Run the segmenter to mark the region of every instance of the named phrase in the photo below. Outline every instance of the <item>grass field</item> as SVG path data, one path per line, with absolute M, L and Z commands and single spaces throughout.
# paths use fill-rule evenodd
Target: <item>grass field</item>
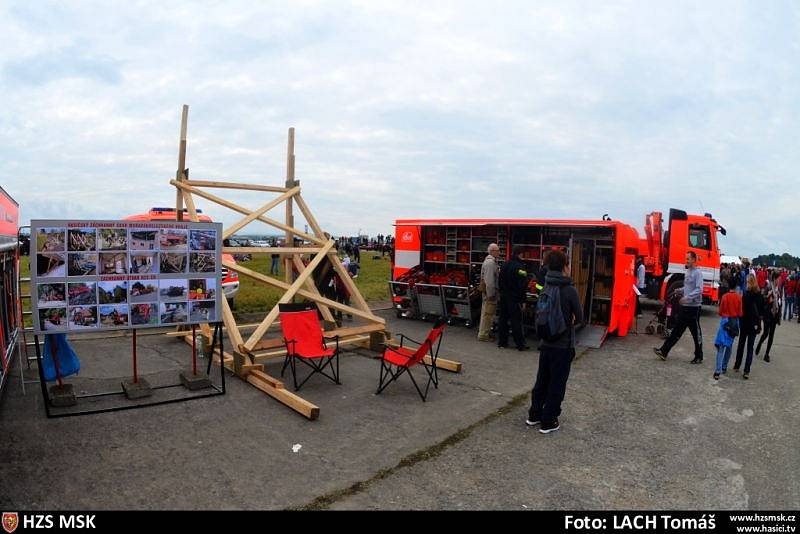
M 355 279 L 356 284 L 367 301 L 377 301 L 389 299 L 388 282 L 390 275 L 390 264 L 388 255 L 381 259 L 373 260 L 373 253 L 365 250 L 362 254 L 360 275 Z M 281 296 L 281 291 L 256 282 L 245 276 L 240 276 L 240 289 L 235 299 L 234 314 L 239 314 L 269 311 Z M 269 254 L 254 255 L 252 260 L 241 265 L 261 273 L 268 274 L 271 261 Z M 21 277 L 28 277 L 30 273 L 28 257 L 22 257 L 21 262 Z M 29 290 L 27 282 L 21 286 L 21 291 L 26 294 Z M 23 309 L 29 309 L 29 301 L 23 301 Z M 25 320 L 26 326 L 30 326 L 30 317 L 26 316 Z M 284 271 L 281 267 L 280 278 L 282 279 Z
M 357 286 L 367 301 L 389 300 L 388 282 L 390 275 L 390 266 L 389 257 L 373 260 L 373 254 L 369 251 L 363 251 L 361 259 L 361 269 L 359 275 L 355 280 Z M 280 297 L 283 291 L 271 288 L 240 275 L 240 289 L 235 299 L 234 314 L 259 312 L 271 309 Z M 252 260 L 241 265 L 261 273 L 268 274 L 271 261 L 269 254 L 254 255 Z M 279 278 L 283 279 L 284 271 L 281 267 Z

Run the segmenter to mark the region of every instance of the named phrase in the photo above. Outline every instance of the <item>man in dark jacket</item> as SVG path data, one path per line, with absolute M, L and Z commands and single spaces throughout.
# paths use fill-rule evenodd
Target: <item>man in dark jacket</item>
M 503 348 L 507 347 L 509 326 L 510 325 L 516 348 L 521 351 L 528 349 L 525 343 L 522 327 L 522 308 L 525 302 L 528 282 L 528 274 L 525 266 L 519 258 L 523 248 L 515 245 L 512 250 L 512 258 L 503 264 L 499 280 L 500 292 L 500 310 L 498 326 L 498 347 Z
M 567 328 L 561 336 L 551 341 L 542 341 L 539 346 L 540 352 L 539 365 L 535 384 L 532 391 L 532 400 L 526 425 L 531 426 L 541 425 L 539 432 L 547 434 L 560 428 L 558 417 L 561 412 L 561 406 L 565 393 L 572 361 L 575 355 L 575 338 L 574 325 L 583 323 L 583 314 L 578 294 L 569 277 L 569 267 L 566 256 L 562 251 L 554 250 L 549 253 L 545 260 L 548 270 L 545 280 L 545 286 L 559 286 L 560 305 Z

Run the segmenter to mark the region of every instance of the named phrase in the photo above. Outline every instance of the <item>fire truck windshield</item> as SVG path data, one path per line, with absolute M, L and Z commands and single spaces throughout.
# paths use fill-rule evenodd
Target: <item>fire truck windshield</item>
M 689 232 L 689 247 L 698 248 L 707 250 L 711 250 L 711 239 L 709 226 L 704 225 L 690 225 Z

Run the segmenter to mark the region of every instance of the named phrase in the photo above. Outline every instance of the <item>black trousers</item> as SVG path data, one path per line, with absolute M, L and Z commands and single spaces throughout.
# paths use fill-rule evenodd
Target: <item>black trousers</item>
M 747 349 L 747 354 L 745 362 L 744 372 L 749 374 L 753 358 L 753 349 L 757 335 L 755 329 L 751 326 L 746 329 L 742 328 L 739 338 L 736 357 L 734 365 L 734 369 L 736 370 L 740 369 L 744 354 L 745 344 Z
M 555 423 L 561 412 L 561 404 L 564 398 L 572 361 L 575 354 L 574 349 L 549 348 L 545 347 L 540 350 L 539 363 L 536 380 L 531 396 L 531 406 L 529 410 L 529 420 L 533 421 L 540 420 L 545 425 Z
M 525 341 L 522 326 L 522 315 L 521 304 L 501 295 L 500 302 L 500 310 L 498 324 L 498 346 L 504 346 L 508 344 L 509 325 L 517 348 L 525 347 Z
M 690 330 L 694 343 L 694 355 L 696 359 L 703 359 L 702 338 L 702 333 L 699 320 L 701 307 L 696 307 L 682 306 L 678 315 L 675 326 L 671 332 L 670 336 L 665 340 L 661 348 L 662 352 L 666 355 L 682 336 L 687 328 Z
M 777 318 L 771 318 L 764 321 L 764 329 L 757 345 L 756 350 L 756 354 L 760 353 L 761 348 L 764 341 L 768 338 L 767 346 L 765 354 L 765 358 L 769 356 L 770 352 L 773 342 L 774 335 L 777 324 Z

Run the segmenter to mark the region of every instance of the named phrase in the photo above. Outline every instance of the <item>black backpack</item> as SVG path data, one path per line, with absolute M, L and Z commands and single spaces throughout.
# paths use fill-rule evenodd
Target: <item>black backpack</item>
M 567 326 L 561 306 L 560 290 L 559 286 L 546 284 L 539 296 L 536 312 L 536 328 L 537 336 L 542 340 L 550 342 L 555 341 L 561 338 L 567 330 Z

